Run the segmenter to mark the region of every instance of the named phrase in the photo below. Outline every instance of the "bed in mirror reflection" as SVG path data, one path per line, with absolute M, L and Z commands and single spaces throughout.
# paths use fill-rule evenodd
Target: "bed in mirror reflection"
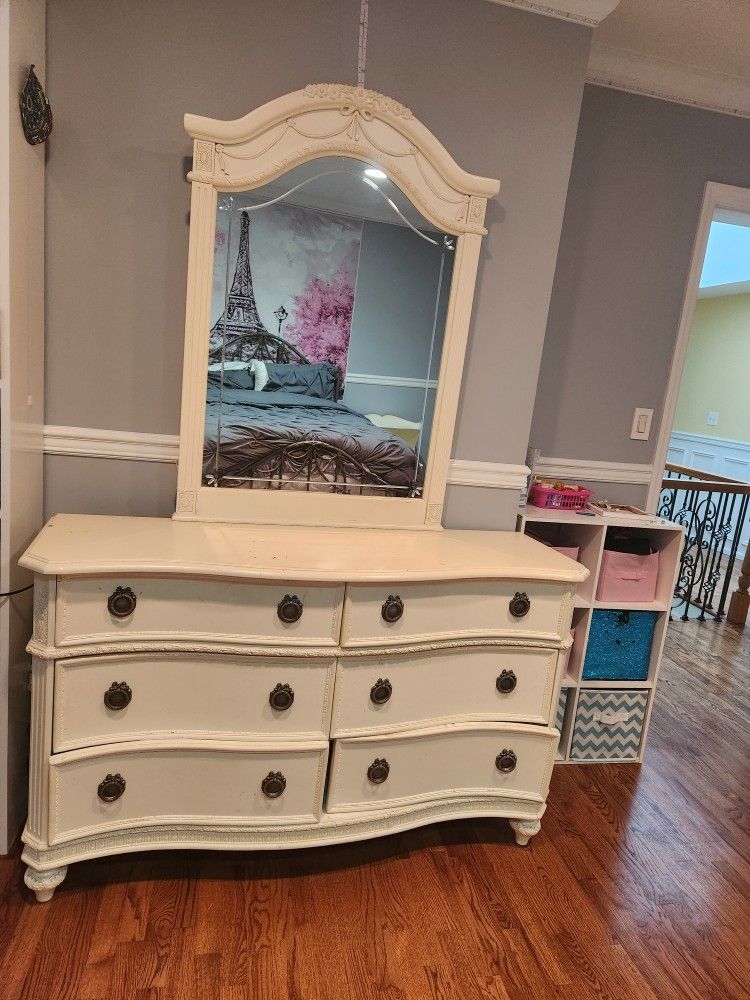
M 427 462 L 455 248 L 455 237 L 435 230 L 383 171 L 355 158 L 323 157 L 305 163 L 258 189 L 219 194 L 216 221 L 203 461 L 203 485 L 224 488 L 288 490 L 407 498 L 421 496 Z

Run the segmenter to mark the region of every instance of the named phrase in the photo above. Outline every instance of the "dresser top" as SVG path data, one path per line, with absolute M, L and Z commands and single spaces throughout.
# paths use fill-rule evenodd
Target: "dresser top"
M 424 581 L 491 578 L 577 583 L 589 576 L 585 567 L 520 533 L 464 530 L 430 531 L 260 525 L 189 522 L 158 518 L 55 514 L 18 562 L 23 566 L 44 575 L 77 575 L 134 573 L 331 582 Z

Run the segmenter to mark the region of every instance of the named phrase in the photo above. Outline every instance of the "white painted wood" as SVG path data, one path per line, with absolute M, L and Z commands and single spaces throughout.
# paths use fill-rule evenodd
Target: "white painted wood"
M 74 658 L 57 662 L 55 669 L 54 728 L 53 752 L 138 739 L 175 737 L 196 738 L 299 740 L 328 738 L 335 665 L 335 659 L 313 658 L 199 655 L 183 654 L 145 654 Z M 132 691 L 132 700 L 124 709 L 110 710 L 104 705 L 104 694 L 113 682 L 126 682 Z M 269 695 L 278 684 L 289 684 L 295 697 L 290 708 L 280 711 L 271 707 Z
M 161 641 L 178 638 L 185 642 L 198 642 L 220 638 L 241 644 L 247 642 L 309 647 L 334 646 L 338 637 L 343 588 L 329 585 L 314 586 L 293 581 L 258 583 L 192 579 L 161 579 L 153 577 L 121 576 L 115 577 L 70 577 L 61 579 L 58 587 L 56 645 L 61 648 L 110 642 Z M 136 596 L 137 604 L 132 614 L 126 619 L 115 618 L 108 612 L 107 601 L 117 585 L 130 587 Z M 298 597 L 304 606 L 298 622 L 289 625 L 280 620 L 277 607 L 286 594 Z
M 63 426 L 47 425 L 44 429 L 44 452 L 51 454 L 153 462 L 176 463 L 178 458 L 179 436 Z M 448 484 L 495 488 L 518 489 L 524 488 L 528 469 L 522 465 L 451 459 L 449 465 Z M 348 376 L 349 381 L 372 381 L 380 376 Z M 381 384 L 397 384 L 395 379 L 389 378 Z M 398 384 L 417 381 L 401 379 Z
M 65 455 L 156 462 L 177 462 L 179 439 L 176 435 L 169 435 L 53 425 L 45 425 L 44 430 L 44 450 L 46 454 Z
M 651 465 L 631 463 L 623 463 L 541 456 L 534 466 L 534 474 L 546 478 L 579 481 L 643 484 L 650 483 L 653 470 Z
M 626 688 L 656 690 L 669 620 L 669 610 L 679 567 L 684 535 L 682 526 L 665 521 L 660 524 L 640 528 L 650 537 L 652 544 L 660 553 L 660 559 L 655 601 L 649 605 L 631 605 L 632 610 L 654 610 L 658 612 L 649 665 L 648 678 L 645 682 L 622 681 L 583 681 L 582 676 L 589 636 L 592 609 L 612 606 L 592 599 L 597 590 L 606 530 L 621 524 L 632 526 L 633 522 L 626 519 L 606 519 L 599 516 L 581 518 L 571 512 L 556 512 L 527 505 L 518 518 L 518 531 L 548 532 L 551 527 L 557 532 L 557 544 L 580 545 L 580 555 L 590 572 L 590 576 L 578 586 L 575 596 L 572 623 L 575 628 L 575 637 L 562 682 L 569 692 L 565 726 L 558 761 L 571 762 L 568 753 L 571 741 L 571 721 L 575 716 L 580 687 L 622 689 Z M 650 697 L 646 709 L 638 760 L 643 760 L 654 697 Z M 619 603 L 618 610 L 627 606 Z
M 659 499 L 662 478 L 674 421 L 679 391 L 693 320 L 705 252 L 711 223 L 715 212 L 725 210 L 750 213 L 750 189 L 708 182 L 705 190 L 684 297 L 682 312 L 673 354 L 669 379 L 662 415 L 647 503 L 649 510 L 655 510 Z
M 216 825 L 250 819 L 255 826 L 310 821 L 320 814 L 328 748 L 327 742 L 279 743 L 272 748 L 265 744 L 240 744 L 224 741 L 185 741 L 181 743 L 144 740 L 102 748 L 79 750 L 54 755 L 50 761 L 50 822 L 49 841 L 51 845 L 96 833 L 176 821 Z M 127 785 L 121 797 L 113 803 L 101 802 L 96 789 L 107 774 L 121 774 Z M 262 793 L 261 782 L 271 772 L 282 772 L 287 782 L 283 795 L 271 800 Z
M 511 648 L 496 646 L 434 650 L 404 655 L 395 654 L 370 657 L 342 657 L 338 662 L 331 736 L 338 737 L 370 734 L 463 721 L 501 721 L 532 723 L 544 726 L 551 725 L 550 715 L 558 658 L 557 649 Z M 385 704 L 374 704 L 370 692 L 379 679 L 387 679 L 392 684 L 392 695 Z M 495 683 L 503 670 L 512 671 L 517 680 L 515 690 L 502 694 Z
M 708 70 L 686 62 L 677 62 L 651 54 L 603 44 L 595 39 L 591 47 L 586 77 L 588 83 L 736 116 L 750 117 L 750 83 L 749 79 Z
M 381 385 L 402 388 L 416 388 L 421 389 L 428 388 L 433 389 L 437 388 L 438 383 L 437 379 L 425 379 L 387 375 L 354 373 L 346 371 L 346 383 L 359 384 Z
M 405 805 L 458 795 L 505 795 L 541 803 L 545 798 L 551 774 L 558 737 L 556 730 L 507 724 L 478 726 L 460 723 L 449 727 L 428 729 L 420 732 L 335 740 L 326 805 L 328 813 Z M 374 784 L 367 776 L 368 767 L 376 760 L 386 760 L 390 768 L 387 779 L 381 784 Z M 501 773 L 496 766 L 496 757 L 504 750 L 511 750 L 517 755 L 517 764 L 511 773 Z
M 31 810 L 24 838 L 28 885 L 48 900 L 70 861 L 146 848 L 204 847 L 238 849 L 297 847 L 362 839 L 443 819 L 473 816 L 502 816 L 534 827 L 518 827 L 524 837 L 539 829 L 558 735 L 551 722 L 572 605 L 572 585 L 585 579 L 588 570 L 520 534 L 452 531 L 436 533 L 355 529 L 191 524 L 155 519 L 61 516 L 53 519 L 23 559 L 39 571 L 34 604 L 34 651 Z M 359 734 L 343 740 L 347 754 L 371 753 L 372 727 L 360 706 L 380 670 L 396 684 L 391 709 L 378 737 L 399 766 L 423 777 L 391 801 L 359 801 L 349 809 L 333 796 L 332 812 L 323 806 L 327 754 L 332 731 Z M 384 642 L 379 607 L 396 580 L 405 598 L 408 629 Z M 347 590 L 365 598 L 353 601 L 373 635 L 343 649 L 343 603 Z M 129 619 L 112 620 L 105 602 L 114 585 L 131 586 L 138 600 Z M 289 630 L 278 621 L 275 604 L 290 591 L 303 599 L 303 619 Z M 114 681 L 128 683 L 133 699 L 121 712 L 105 709 L 102 695 Z M 516 589 L 529 593 L 533 608 L 518 626 L 502 622 Z M 296 698 L 287 715 L 271 711 L 267 697 L 276 683 L 290 683 Z M 124 795 L 114 803 L 101 803 L 96 790 L 107 774 L 121 774 L 126 783 Z M 288 783 L 281 799 L 264 798 L 259 784 L 270 771 L 282 771 Z M 520 754 L 515 778 L 493 771 L 495 756 L 504 748 Z M 511 694 L 499 696 L 495 683 L 500 669 L 515 669 L 519 683 Z M 334 673 L 339 676 L 338 722 L 330 726 Z
M 490 0 L 502 5 L 520 8 L 532 13 L 564 20 L 573 21 L 589 27 L 595 27 L 616 8 L 620 0 Z
M 586 569 L 518 533 L 462 530 L 448 530 L 434 534 L 400 530 L 371 531 L 327 527 L 314 530 L 300 526 L 246 526 L 226 524 L 179 523 L 164 518 L 110 517 L 87 515 L 54 515 L 23 555 L 21 564 L 41 575 L 81 576 L 103 574 L 141 574 L 328 582 L 418 581 L 476 579 L 515 579 L 575 583 L 586 579 Z
M 572 604 L 572 591 L 558 585 L 525 582 L 520 579 L 510 582 L 485 582 L 479 581 L 401 585 L 396 581 L 386 585 L 350 585 L 346 590 L 341 635 L 341 648 L 375 645 L 387 646 L 401 643 L 455 637 L 511 637 L 519 639 L 541 639 L 556 643 L 566 637 Z M 382 618 L 382 607 L 389 595 L 398 595 L 404 603 L 403 615 L 397 622 L 389 623 Z M 526 593 L 532 603 L 528 614 L 520 619 L 510 613 L 510 604 L 516 593 Z
M 242 118 L 231 122 L 185 115 L 185 128 L 194 140 L 191 216 L 182 407 L 176 520 L 323 525 L 327 524 L 440 529 L 440 525 L 467 338 L 487 199 L 497 194 L 500 182 L 472 175 L 461 169 L 440 143 L 402 104 L 375 92 L 342 84 L 316 84 L 269 102 Z M 418 498 L 348 496 L 286 490 L 238 490 L 202 487 L 202 459 L 205 412 L 205 392 L 216 201 L 216 191 L 252 190 L 306 161 L 333 154 L 351 157 L 383 169 L 425 217 L 442 230 L 457 237 L 423 495 Z
M 491 463 L 454 459 L 450 463 L 448 477 L 448 482 L 455 485 L 478 486 L 491 488 L 520 490 L 525 488 L 529 471 L 528 466 L 497 463 Z
M 544 813 L 546 805 L 524 798 L 457 795 L 449 799 L 407 806 L 343 813 L 324 813 L 314 822 L 268 825 L 253 825 L 248 823 L 222 824 L 163 823 L 157 826 L 133 826 L 126 831 L 98 831 L 92 835 L 54 846 L 44 846 L 25 834 L 22 860 L 36 872 L 52 872 L 62 863 L 70 863 L 91 858 L 150 850 L 190 848 L 243 851 L 254 850 L 284 850 L 358 841 L 403 831 L 440 821 L 481 817 L 488 818 L 528 818 L 538 821 Z

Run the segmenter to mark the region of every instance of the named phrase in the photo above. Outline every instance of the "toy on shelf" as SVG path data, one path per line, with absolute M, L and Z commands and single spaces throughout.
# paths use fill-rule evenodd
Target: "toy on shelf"
M 581 486 L 569 484 L 561 481 L 552 482 L 536 478 L 531 485 L 528 502 L 534 506 L 549 509 L 574 510 L 584 510 L 593 492 Z

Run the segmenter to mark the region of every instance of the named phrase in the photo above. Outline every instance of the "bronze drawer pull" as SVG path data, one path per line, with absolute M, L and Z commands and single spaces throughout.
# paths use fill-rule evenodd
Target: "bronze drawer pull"
M 370 699 L 374 705 L 382 705 L 388 702 L 392 694 L 392 683 L 387 679 L 378 679 L 371 689 L 370 694 Z
M 370 765 L 367 770 L 367 777 L 370 782 L 374 784 L 380 784 L 386 781 L 390 770 L 390 766 L 386 759 L 375 759 Z
M 280 620 L 285 624 L 294 624 L 301 618 L 303 611 L 303 603 L 297 595 L 286 594 L 279 603 L 277 607 L 277 613 Z
M 521 618 L 527 615 L 530 610 L 531 602 L 528 596 L 525 592 L 516 592 L 509 604 L 509 609 L 512 616 L 516 618 Z
M 294 692 L 290 685 L 286 683 L 277 683 L 269 695 L 269 703 L 272 708 L 277 711 L 286 711 L 291 707 L 294 701 Z
M 382 618 L 386 623 L 391 624 L 396 622 L 402 617 L 404 610 L 404 604 L 399 595 L 389 595 L 383 604 L 381 610 L 381 614 Z
M 503 749 L 500 754 L 496 757 L 495 764 L 497 769 L 503 773 L 510 773 L 516 768 L 517 762 L 517 756 L 513 750 Z
M 105 778 L 99 783 L 97 793 L 100 800 L 106 803 L 111 803 L 119 799 L 124 793 L 126 786 L 126 782 L 124 778 L 119 774 L 107 774 Z
M 107 601 L 107 607 L 109 612 L 113 617 L 121 619 L 129 617 L 135 609 L 137 601 L 137 597 L 130 587 L 121 587 L 117 586 Z
M 273 799 L 280 797 L 283 793 L 286 787 L 286 779 L 281 772 L 271 772 L 261 781 L 261 790 L 266 797 Z
M 105 692 L 103 698 L 104 704 L 106 708 L 112 711 L 120 711 L 126 708 L 130 703 L 132 699 L 132 691 L 129 685 L 125 682 L 113 682 Z
M 509 694 L 517 687 L 517 678 L 513 670 L 503 669 L 496 680 L 496 688 L 499 693 L 504 694 Z

